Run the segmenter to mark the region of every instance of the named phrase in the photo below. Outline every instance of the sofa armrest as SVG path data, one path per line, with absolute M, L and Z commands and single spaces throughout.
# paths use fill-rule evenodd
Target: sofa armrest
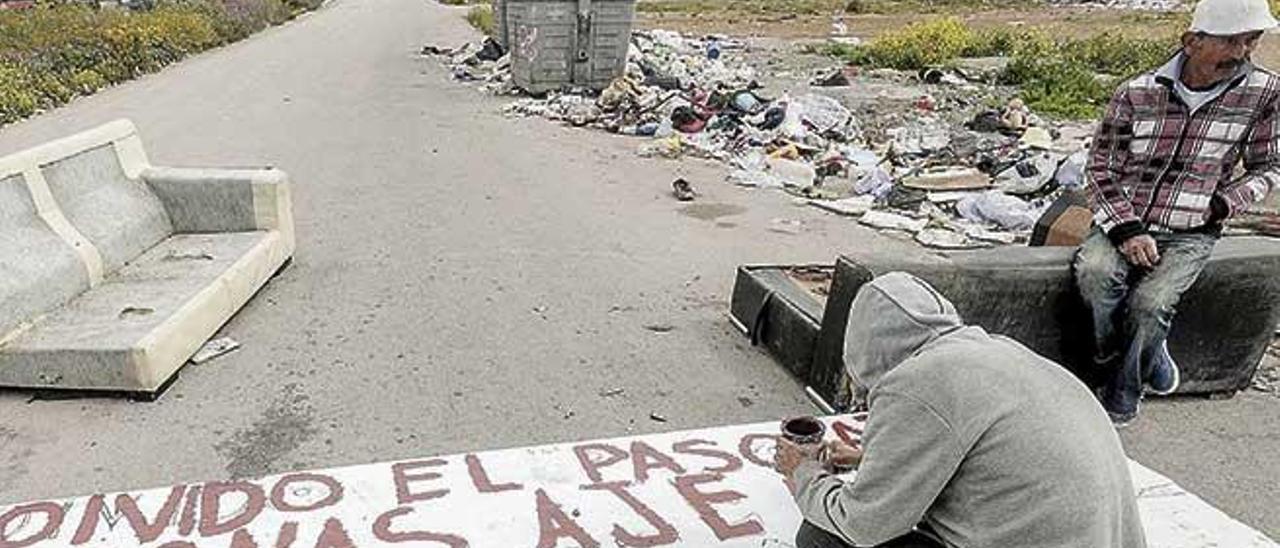
M 290 242 L 293 238 L 293 220 L 288 176 L 282 171 L 274 168 L 250 169 L 218 169 L 149 167 L 141 173 L 141 177 L 160 200 L 169 215 L 175 231 L 179 233 L 199 233 L 262 230 L 277 230 L 287 236 Z

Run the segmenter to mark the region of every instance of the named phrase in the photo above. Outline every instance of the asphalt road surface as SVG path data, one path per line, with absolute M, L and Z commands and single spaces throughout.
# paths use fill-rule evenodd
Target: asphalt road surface
M 199 366 L 188 366 L 162 400 L 149 404 L 101 398 L 33 402 L 26 392 L 0 392 L 0 503 L 487 449 L 773 419 L 812 410 L 799 385 L 731 328 L 725 317 L 736 265 L 749 263 L 829 262 L 842 250 L 912 253 L 916 248 L 770 192 L 742 190 L 722 183 L 723 169 L 694 160 L 674 162 L 638 158 L 633 140 L 500 115 L 501 101 L 451 81 L 436 61 L 416 54 L 425 43 L 452 44 L 474 37 L 457 10 L 422 0 L 334 0 L 317 13 L 0 131 L 0 155 L 122 117 L 135 121 L 156 165 L 205 166 L 275 165 L 292 175 L 299 242 L 296 260 L 222 330 L 243 349 Z M 1242 520 L 1280 539 L 1280 398 L 1244 393 L 1232 400 L 1179 399 L 1147 404 L 1141 421 L 1123 434 L 1130 454 Z M 680 175 L 692 180 L 703 195 L 691 211 L 669 196 L 670 182 Z M 800 235 L 770 230 L 777 219 L 801 221 Z

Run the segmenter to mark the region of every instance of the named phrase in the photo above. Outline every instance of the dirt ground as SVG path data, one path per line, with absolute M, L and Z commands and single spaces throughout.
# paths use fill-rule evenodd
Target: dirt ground
M 1054 35 L 1081 37 L 1108 32 L 1139 33 L 1150 36 L 1176 34 L 1185 24 L 1185 14 L 1147 12 L 1084 6 L 1046 6 L 1035 8 L 1009 8 L 977 11 L 966 10 L 949 13 L 918 13 L 806 15 L 790 13 L 744 15 L 726 10 L 711 10 L 704 12 L 643 12 L 637 15 L 641 28 L 660 28 L 700 34 L 720 33 L 740 37 L 769 37 L 796 40 L 799 45 L 831 37 L 834 22 L 840 21 L 846 26 L 848 34 L 865 40 L 912 23 L 943 17 L 956 16 L 975 28 L 994 28 L 1004 26 L 1037 28 Z M 1280 68 L 1280 35 L 1272 34 L 1264 37 L 1254 60 L 1263 66 Z

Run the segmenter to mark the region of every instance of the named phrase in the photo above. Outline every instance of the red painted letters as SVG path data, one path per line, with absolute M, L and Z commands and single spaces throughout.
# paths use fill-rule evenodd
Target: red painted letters
M 599 548 L 600 544 L 583 530 L 571 517 L 565 514 L 557 504 L 548 497 L 544 490 L 538 488 L 535 492 L 536 502 L 536 509 L 539 525 L 539 537 L 537 548 L 554 548 L 559 538 L 566 537 L 574 539 L 583 548 Z
M 208 537 L 224 534 L 248 525 L 258 516 L 265 504 L 265 497 L 261 486 L 245 481 L 232 481 L 230 482 L 211 482 L 204 485 L 201 494 L 201 501 L 199 531 L 201 536 Z M 221 522 L 220 509 L 223 494 L 238 492 L 247 497 L 247 501 L 236 516 Z
M 396 489 L 398 504 L 402 505 L 417 501 L 429 500 L 442 497 L 449 493 L 449 489 L 438 489 L 415 493 L 411 491 L 409 483 L 413 481 L 427 481 L 439 479 L 443 476 L 439 473 L 431 472 L 411 474 L 410 471 L 418 469 L 443 466 L 448 463 L 442 459 L 433 459 L 392 464 L 392 473 Z
M 479 493 L 493 493 L 523 489 L 523 485 L 516 483 L 510 483 L 494 484 L 477 456 L 473 454 L 467 454 L 465 459 L 470 477 L 474 486 Z
M 722 481 L 723 476 L 716 474 L 697 474 L 676 478 L 673 482 L 678 492 L 698 514 L 702 521 L 709 526 L 718 539 L 722 541 L 733 538 L 763 534 L 764 530 L 758 521 L 751 519 L 735 524 L 730 524 L 716 510 L 713 505 L 733 502 L 746 498 L 742 493 L 730 490 L 707 493 L 699 490 L 698 485 Z
M 637 483 L 645 483 L 649 478 L 649 470 L 661 468 L 666 469 L 677 475 L 685 473 L 685 469 L 668 456 L 658 451 L 646 443 L 638 440 L 631 443 L 631 451 L 633 464 L 634 478 Z
M 64 518 L 64 512 L 61 506 L 52 502 L 37 502 L 14 507 L 0 516 L 0 548 L 19 548 L 33 545 L 41 541 L 50 539 L 58 530 Z M 45 525 L 41 530 L 25 538 L 19 539 L 9 538 L 6 533 L 11 523 L 20 518 L 25 519 L 36 513 L 43 513 L 46 517 Z
M 679 537 L 677 530 L 653 510 L 626 490 L 627 482 L 610 482 L 593 485 L 583 486 L 583 490 L 601 490 L 611 492 L 621 500 L 656 529 L 656 533 L 642 536 L 631 533 L 627 531 L 619 525 L 615 524 L 612 533 L 619 546 L 638 547 L 650 547 L 670 545 L 678 541 Z
M 391 543 L 410 543 L 433 542 L 445 545 L 451 548 L 466 548 L 470 545 L 466 539 L 454 535 L 422 531 L 404 531 L 400 532 L 391 530 L 392 520 L 397 517 L 412 514 L 414 509 L 410 507 L 401 507 L 382 514 L 376 519 L 373 528 L 373 535 L 380 541 Z
M 627 458 L 627 453 L 621 449 L 602 443 L 593 443 L 575 446 L 573 450 L 584 471 L 592 483 L 602 483 L 603 479 L 600 470 L 608 466 L 618 463 Z M 592 459 L 591 451 L 602 452 L 607 455 L 602 459 Z
M 343 495 L 343 486 L 336 480 L 328 476 L 312 473 L 297 473 L 284 476 L 277 481 L 271 492 L 271 503 L 277 510 L 288 512 L 306 512 L 330 506 L 340 501 Z M 323 484 L 328 492 L 324 498 L 309 504 L 296 506 L 286 500 L 289 495 L 298 491 L 289 491 L 291 484 L 307 482 Z
M 724 461 L 724 466 L 712 468 L 704 468 L 705 472 L 725 474 L 740 470 L 743 466 L 742 460 L 728 452 L 714 449 L 698 448 L 699 445 L 716 446 L 715 442 L 704 440 L 694 439 L 675 443 L 672 448 L 675 453 L 694 455 L 718 459 Z
M 151 542 L 158 538 L 170 524 L 186 490 L 185 486 L 179 485 L 172 488 L 168 497 L 162 507 L 158 510 L 154 520 L 149 523 L 138 507 L 135 499 L 127 494 L 120 494 L 116 496 L 115 503 L 116 509 L 123 514 L 133 529 L 140 544 Z

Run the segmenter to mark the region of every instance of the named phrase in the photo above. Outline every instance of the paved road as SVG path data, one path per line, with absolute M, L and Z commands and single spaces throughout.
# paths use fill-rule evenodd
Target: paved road
M 277 165 L 293 175 L 300 246 L 295 263 L 223 329 L 244 348 L 203 366 L 188 367 L 164 398 L 152 404 L 103 399 L 29 402 L 26 393 L 0 393 L 0 503 L 462 451 L 772 419 L 810 409 L 797 384 L 735 332 L 724 319 L 735 265 L 752 262 L 827 262 L 840 250 L 873 249 L 888 253 L 912 252 L 910 246 L 857 227 L 845 220 L 793 205 L 779 194 L 741 190 L 720 183 L 717 166 L 639 159 L 634 141 L 499 115 L 500 101 L 449 81 L 441 67 L 415 53 L 425 43 L 457 43 L 471 35 L 457 11 L 418 0 L 336 0 L 307 18 L 0 131 L 0 154 L 120 117 L 136 121 L 157 165 Z M 1251 395 L 1224 402 L 1186 400 L 1149 406 L 1142 422 L 1124 436 L 1133 455 L 1275 537 L 1280 537 L 1280 496 L 1274 489 L 1280 451 L 1280 401 Z M 666 193 L 675 176 L 689 176 L 705 193 L 702 211 L 684 212 Z M 802 220 L 806 233 L 795 236 L 768 230 L 774 219 Z M 645 326 L 672 326 L 663 334 Z

